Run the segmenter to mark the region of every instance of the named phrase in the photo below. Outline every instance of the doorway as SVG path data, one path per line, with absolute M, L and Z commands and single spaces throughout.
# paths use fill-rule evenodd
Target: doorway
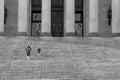
M 83 37 L 84 35 L 84 0 L 75 0 L 75 33 L 77 37 Z
M 54 37 L 63 37 L 64 35 L 64 0 L 51 0 L 51 35 Z
M 38 36 L 40 36 L 41 32 L 41 9 L 42 3 L 41 5 L 42 1 L 43 0 L 31 0 L 31 36 L 35 36 L 33 37 Z

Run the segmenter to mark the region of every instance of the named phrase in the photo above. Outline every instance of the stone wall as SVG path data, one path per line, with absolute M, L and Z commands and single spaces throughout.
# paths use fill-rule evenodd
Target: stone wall
M 13 36 L 17 34 L 18 32 L 18 0 L 5 0 L 5 5 L 7 8 L 7 13 L 8 11 L 7 17 L 7 21 L 5 25 L 5 35 L 11 35 L 9 36 L 13 35 Z M 108 25 L 108 12 L 109 6 L 110 6 L 112 5 L 111 0 L 99 0 L 99 4 L 98 7 L 99 5 L 98 18 L 99 19 L 98 22 L 99 20 L 98 25 L 98 33 L 100 36 L 101 37 L 111 37 L 112 33 L 112 27 Z M 89 19 L 90 15 L 89 17 L 89 0 L 85 0 L 84 3 L 85 1 L 84 9 L 85 9 L 84 13 L 85 11 L 84 16 L 84 36 L 89 36 L 90 32 L 89 34 L 89 27 L 90 29 L 89 22 L 90 22 Z M 75 33 L 74 32 L 74 29 L 73 31 L 71 27 L 70 33 L 71 32 Z M 43 32 L 46 31 L 45 27 Z M 30 9 L 29 7 L 28 9 Z M 92 36 L 94 36 L 93 34 Z
M 12 36 L 17 34 L 18 22 L 18 0 L 5 0 L 5 5 L 7 8 L 7 21 L 5 25 L 5 29 L 4 27 L 5 31 L 5 35 Z
M 111 37 L 112 35 L 112 28 L 111 27 L 108 23 L 108 10 L 110 6 L 112 7 L 111 4 L 112 6 L 111 0 L 99 0 L 99 15 L 98 13 L 99 19 L 99 30 L 98 28 L 100 37 Z

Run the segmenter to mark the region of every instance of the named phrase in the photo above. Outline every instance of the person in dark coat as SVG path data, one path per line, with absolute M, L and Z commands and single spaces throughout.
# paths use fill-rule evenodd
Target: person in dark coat
M 25 50 L 27 54 L 27 60 L 31 59 L 30 58 L 32 48 L 31 47 L 29 44 L 29 42 Z
M 38 47 L 37 52 L 38 57 L 39 56 L 41 51 L 41 48 Z

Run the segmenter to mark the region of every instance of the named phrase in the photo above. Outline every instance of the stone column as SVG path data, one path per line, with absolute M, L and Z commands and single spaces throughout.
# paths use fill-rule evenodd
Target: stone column
M 112 0 L 112 32 L 114 36 L 117 36 L 118 32 L 120 35 L 120 0 Z
M 28 32 L 28 25 L 27 27 L 28 23 L 27 25 L 28 21 L 28 11 L 27 13 L 28 9 L 28 3 L 29 5 L 28 0 L 18 0 L 18 33 L 22 34 L 20 33 L 25 34 Z
M 51 33 L 51 0 L 42 0 L 42 25 L 41 29 L 42 31 L 42 35 L 50 35 Z
M 98 33 L 98 0 L 89 0 L 89 33 Z
M 0 33 L 4 33 L 4 0 L 0 0 Z
M 75 27 L 74 29 L 75 25 L 75 0 L 65 0 L 65 4 L 64 7 L 65 5 L 64 10 L 65 14 L 64 15 L 64 20 L 65 24 L 64 24 L 66 35 L 75 35 L 72 33 L 75 33 L 75 29 L 74 31 Z

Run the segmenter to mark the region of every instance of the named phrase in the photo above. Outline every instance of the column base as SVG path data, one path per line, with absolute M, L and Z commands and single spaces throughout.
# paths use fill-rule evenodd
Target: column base
M 74 32 L 68 32 L 64 34 L 66 35 L 64 36 L 76 36 Z
M 86 36 L 89 37 L 100 37 L 99 33 L 90 33 Z
M 47 32 L 43 32 L 39 35 L 42 36 L 51 36 L 51 33 Z
M 112 33 L 112 37 L 120 37 L 120 33 Z

